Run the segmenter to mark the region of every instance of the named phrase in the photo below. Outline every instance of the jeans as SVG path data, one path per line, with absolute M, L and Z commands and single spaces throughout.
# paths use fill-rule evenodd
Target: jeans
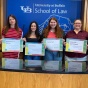
M 31 56 L 25 55 L 25 59 L 28 60 L 40 60 L 40 56 Z
M 45 52 L 44 60 L 50 61 L 54 61 L 52 60 L 57 61 L 62 61 L 62 56 L 60 56 L 59 58 L 58 53 L 57 51 L 51 51 L 46 49 Z

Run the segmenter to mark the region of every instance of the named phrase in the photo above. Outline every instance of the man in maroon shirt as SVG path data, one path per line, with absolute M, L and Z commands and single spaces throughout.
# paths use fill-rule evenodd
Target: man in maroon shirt
M 67 38 L 80 39 L 84 40 L 88 40 L 88 32 L 85 31 L 81 29 L 82 25 L 82 21 L 79 19 L 78 19 L 74 21 L 74 30 L 69 31 L 66 35 L 65 38 L 66 39 Z M 72 52 L 65 52 L 65 56 L 66 54 L 65 59 L 65 60 L 70 61 L 87 61 L 87 54 L 78 53 Z M 65 43 L 64 44 L 65 46 Z

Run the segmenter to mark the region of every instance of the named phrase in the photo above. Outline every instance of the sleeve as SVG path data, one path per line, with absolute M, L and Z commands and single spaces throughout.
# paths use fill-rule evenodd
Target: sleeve
M 5 29 L 3 27 L 2 32 L 2 36 L 5 36 Z
M 19 38 L 22 38 L 23 34 L 23 32 L 19 27 Z

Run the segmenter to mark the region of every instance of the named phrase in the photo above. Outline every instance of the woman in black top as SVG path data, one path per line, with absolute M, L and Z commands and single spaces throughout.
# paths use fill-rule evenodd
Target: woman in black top
M 25 42 L 35 42 L 33 43 L 41 42 L 40 35 L 39 34 L 39 30 L 37 22 L 34 21 L 30 23 L 29 27 L 29 31 L 28 32 L 23 39 Z M 25 59 L 30 60 L 40 60 L 40 57 L 39 56 L 35 56 L 25 55 Z

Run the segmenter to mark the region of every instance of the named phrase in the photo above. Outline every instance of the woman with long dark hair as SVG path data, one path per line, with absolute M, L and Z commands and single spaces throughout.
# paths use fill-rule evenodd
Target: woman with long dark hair
M 38 25 L 36 21 L 32 21 L 29 26 L 29 31 L 28 32 L 23 39 L 25 42 L 35 42 L 33 43 L 41 42 L 40 39 L 39 29 Z M 25 59 L 30 60 L 40 60 L 40 57 L 39 56 L 35 56 L 25 55 Z

